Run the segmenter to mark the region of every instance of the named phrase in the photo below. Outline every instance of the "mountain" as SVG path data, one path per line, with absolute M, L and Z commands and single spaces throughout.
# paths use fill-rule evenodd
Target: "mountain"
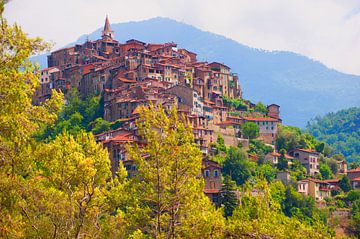
M 333 113 L 329 113 L 322 117 L 316 117 L 314 120 L 310 121 L 307 127 L 308 132 L 310 133 L 318 139 L 324 141 L 334 148 L 338 153 L 342 153 L 346 158 L 349 162 L 356 162 L 360 163 L 360 107 L 352 107 L 352 108 L 341 110 L 337 112 Z
M 281 106 L 281 115 L 285 124 L 294 125 L 303 128 L 311 118 L 344 108 L 355 106 L 360 106 L 360 76 L 345 74 L 329 68 L 319 62 L 310 59 L 304 56 L 290 52 L 282 51 L 266 51 L 249 47 L 223 36 L 203 31 L 192 26 L 166 18 L 159 17 L 143 21 L 113 24 L 112 28 L 115 32 L 116 38 L 121 42 L 134 38 L 146 42 L 162 43 L 172 41 L 178 43 L 179 47 L 198 53 L 198 60 L 215 61 L 221 62 L 231 67 L 233 72 L 238 73 L 240 82 L 244 91 L 244 97 L 255 102 L 261 101 L 267 104 L 276 103 Z M 83 43 L 87 38 L 94 40 L 100 37 L 102 28 L 81 37 L 75 43 Z M 37 58 L 44 62 L 44 55 Z

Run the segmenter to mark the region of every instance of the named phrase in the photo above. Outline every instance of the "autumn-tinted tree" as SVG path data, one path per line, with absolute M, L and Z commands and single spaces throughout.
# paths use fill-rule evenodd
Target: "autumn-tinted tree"
M 145 143 L 142 147 L 134 146 L 127 148 L 130 156 L 134 161 L 138 169 L 137 173 L 132 185 L 135 190 L 134 196 L 138 202 L 139 211 L 131 213 L 130 217 L 136 217 L 140 214 L 147 219 L 141 222 L 142 226 L 138 228 L 144 233 L 151 235 L 156 238 L 160 238 L 164 237 L 169 238 L 186 237 L 203 231 L 203 237 L 207 237 L 221 232 L 221 230 L 216 231 L 216 227 L 222 224 L 222 218 L 221 213 L 215 210 L 203 193 L 203 181 L 198 176 L 201 171 L 202 161 L 202 155 L 198 146 L 194 143 L 191 127 L 186 123 L 185 119 L 179 120 L 175 109 L 169 112 L 165 112 L 163 108 L 150 105 L 149 107 L 141 107 L 140 119 L 137 123 L 139 132 Z M 210 222 L 209 218 L 219 217 Z
M 32 159 L 34 147 L 32 136 L 41 124 L 49 124 L 55 121 L 62 102 L 62 94 L 53 92 L 52 99 L 39 106 L 32 106 L 32 97 L 39 84 L 37 69 L 28 59 L 30 55 L 38 53 L 48 47 L 38 38 L 28 38 L 18 25 L 10 26 L 3 17 L 3 1 L 0 1 L 0 159 L 0 238 L 14 238 L 25 237 L 26 231 L 25 225 L 30 222 L 23 205 L 28 201 L 34 201 L 28 197 L 37 192 L 33 189 L 33 184 L 28 181 L 29 176 L 35 166 Z

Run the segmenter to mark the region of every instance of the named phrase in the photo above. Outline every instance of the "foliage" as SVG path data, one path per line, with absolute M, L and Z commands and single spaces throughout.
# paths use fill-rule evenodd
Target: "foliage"
M 279 156 L 278 161 L 277 168 L 280 170 L 284 170 L 288 168 L 288 161 L 285 156 L 286 151 L 283 149 L 281 149 L 280 152 L 280 158 Z
M 109 129 L 111 124 L 108 122 L 102 119 L 103 111 L 100 96 L 88 96 L 84 99 L 81 99 L 77 90 L 73 88 L 69 93 L 67 97 L 67 104 L 63 108 L 59 115 L 57 122 L 52 126 L 43 127 L 43 131 L 38 136 L 39 139 L 44 139 L 48 138 L 53 139 L 64 131 L 66 131 L 74 136 L 83 130 L 92 130 L 96 134 L 103 132 Z
M 250 139 L 254 139 L 258 137 L 259 137 L 259 127 L 256 123 L 252 122 L 245 122 L 241 127 L 241 131 L 243 135 L 243 137 Z
M 267 145 L 261 141 L 260 140 L 256 140 L 252 139 L 249 143 L 249 148 L 248 152 L 252 154 L 257 154 L 257 155 L 261 154 L 265 156 L 267 154 L 273 151 L 273 148 L 271 146 Z
M 248 110 L 248 106 L 245 103 L 243 99 L 237 98 L 229 98 L 225 96 L 223 96 L 223 99 L 224 105 L 237 110 L 242 111 L 246 111 Z
M 360 162 L 360 107 L 353 107 L 351 108 L 345 109 L 334 113 L 330 113 L 322 117 L 317 117 L 309 122 L 307 126 L 307 130 L 318 139 L 324 141 L 328 144 L 335 148 L 337 153 L 342 153 L 346 158 L 348 162 Z
M 109 122 L 101 118 L 98 118 L 93 122 L 92 131 L 94 134 L 98 134 L 110 130 L 112 124 Z
M 331 169 L 328 164 L 320 162 L 320 168 L 319 170 L 322 177 L 322 179 L 332 179 L 334 176 Z
M 241 185 L 245 183 L 255 172 L 254 171 L 256 167 L 256 163 L 253 163 L 255 162 L 249 160 L 246 153 L 240 149 L 235 147 L 230 147 L 227 154 L 223 164 L 223 174 L 225 175 L 229 175 L 233 181 L 234 180 L 237 184 L 237 185 Z
M 288 151 L 299 148 L 310 149 L 315 149 L 316 147 L 320 150 L 324 150 L 322 146 L 322 142 L 317 141 L 314 137 L 307 133 L 303 133 L 299 128 L 291 126 L 287 126 L 281 125 L 278 128 L 278 132 L 276 142 L 278 149 L 279 150 L 284 149 Z
M 10 26 L 3 17 L 3 1 L 0 1 L 0 104 L 0 208 L 0 238 L 15 238 L 24 237 L 27 229 L 31 228 L 25 207 L 26 203 L 35 201 L 29 196 L 35 196 L 37 192 L 29 181 L 34 165 L 32 158 L 34 148 L 32 136 L 36 130 L 38 130 L 41 124 L 50 124 L 55 121 L 63 100 L 63 95 L 54 91 L 52 99 L 46 101 L 43 105 L 37 106 L 32 106 L 32 96 L 38 86 L 38 77 L 37 68 L 27 60 L 30 55 L 38 53 L 47 48 L 47 45 L 43 43 L 41 39 L 37 38 L 28 38 L 18 25 Z
M 141 148 L 136 145 L 126 147 L 138 170 L 132 181 L 132 187 L 134 191 L 131 196 L 138 202 L 136 211 L 130 211 L 128 217 L 132 218 L 141 216 L 145 220 L 140 223 L 142 224 L 134 227 L 155 238 L 164 237 L 186 237 L 196 232 L 203 232 L 205 236 L 221 232 L 214 229 L 221 223 L 221 212 L 214 209 L 209 200 L 202 192 L 203 182 L 198 176 L 202 163 L 202 153 L 194 142 L 191 127 L 184 119 L 179 120 L 176 109 L 166 113 L 163 108 L 150 105 L 149 107 L 142 106 L 140 117 L 137 124 L 140 135 L 147 143 Z M 218 220 L 208 221 L 212 217 L 218 217 Z
M 261 102 L 258 102 L 255 106 L 255 111 L 258 112 L 259 112 L 265 115 L 268 113 L 268 110 L 266 106 L 260 101 Z
M 216 144 L 214 145 L 216 149 L 216 153 L 218 154 L 222 152 L 226 152 L 226 147 L 224 139 L 220 133 L 218 136 L 217 134 L 217 137 Z
M 351 187 L 350 180 L 347 175 L 344 175 L 341 179 L 339 183 L 340 188 L 345 192 L 347 192 L 351 190 Z
M 258 169 L 259 175 L 260 175 L 266 179 L 269 183 L 273 182 L 276 179 L 277 175 L 277 169 L 272 166 L 270 162 L 265 162 L 265 163 L 259 166 Z
M 260 183 L 259 189 L 264 193 L 257 196 L 252 196 L 250 192 L 245 192 L 241 199 L 241 205 L 234 211 L 233 216 L 229 218 L 227 228 L 227 238 L 332 238 L 333 236 L 332 232 L 320 221 L 314 221 L 312 225 L 306 222 L 301 222 L 297 217 L 287 217 L 281 212 L 279 203 L 271 197 L 273 193 L 265 183 Z
M 235 182 L 231 180 L 230 176 L 226 175 L 223 180 L 223 184 L 220 195 L 220 202 L 221 204 L 224 208 L 224 213 L 225 217 L 227 217 L 231 216 L 233 212 L 236 208 L 238 205 L 238 201 L 237 197 L 235 193 L 236 189 L 236 184 Z

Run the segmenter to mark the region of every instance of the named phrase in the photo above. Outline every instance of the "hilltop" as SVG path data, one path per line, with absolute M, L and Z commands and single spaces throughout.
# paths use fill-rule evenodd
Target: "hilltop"
M 239 81 L 244 91 L 244 97 L 256 102 L 261 101 L 268 104 L 274 102 L 280 105 L 284 123 L 301 127 L 306 127 L 306 122 L 317 115 L 321 115 L 344 108 L 360 105 L 358 94 L 360 90 L 360 77 L 339 72 L 328 68 L 321 63 L 295 53 L 283 51 L 275 51 L 271 52 L 249 47 L 223 36 L 203 31 L 192 26 L 166 18 L 159 17 L 143 21 L 113 24 L 112 28 L 117 34 L 115 38 L 121 42 L 134 38 L 146 42 L 175 42 L 182 47 L 197 52 L 199 60 L 224 62 L 239 74 Z M 76 42 L 81 44 L 88 38 L 93 41 L 101 36 L 101 28 L 89 34 L 81 36 Z M 46 60 L 44 55 L 33 59 L 39 60 L 45 67 Z

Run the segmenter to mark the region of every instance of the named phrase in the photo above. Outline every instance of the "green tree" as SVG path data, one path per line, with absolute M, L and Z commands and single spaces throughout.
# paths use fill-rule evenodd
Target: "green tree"
M 267 108 L 262 102 L 258 102 L 255 106 L 255 111 L 258 112 L 263 113 L 261 114 L 266 114 L 268 113 L 268 109 Z
M 351 190 L 351 187 L 350 180 L 347 175 L 344 175 L 341 179 L 339 183 L 340 188 L 345 192 L 347 192 Z
M 288 168 L 288 161 L 285 156 L 286 151 L 283 149 L 281 149 L 280 152 L 280 158 L 279 156 L 278 161 L 277 168 L 280 170 L 284 170 Z
M 333 176 L 331 168 L 325 163 L 320 163 L 320 170 L 319 170 L 322 177 L 322 179 L 329 179 L 333 178 Z
M 235 182 L 231 180 L 230 176 L 226 175 L 224 178 L 223 185 L 221 191 L 220 203 L 224 206 L 224 213 L 225 217 L 227 217 L 231 216 L 233 212 L 238 205 L 238 201 L 237 197 L 235 193 L 236 189 L 236 184 Z
M 270 162 L 263 163 L 265 164 L 260 165 L 258 170 L 260 175 L 261 175 L 270 183 L 276 179 L 277 175 L 277 169 L 272 166 Z
M 233 180 L 238 184 L 236 185 L 241 185 L 245 183 L 254 173 L 254 171 L 256 167 L 256 163 L 253 162 L 249 160 L 245 152 L 238 148 L 234 147 L 230 147 L 230 148 L 226 157 L 223 164 L 223 173 L 230 176 L 232 180 Z
M 134 161 L 138 169 L 136 175 L 133 179 L 132 188 L 136 191 L 133 193 L 138 203 L 139 211 L 130 212 L 129 218 L 139 217 L 139 212 L 143 218 L 147 218 L 143 223 L 136 228 L 156 238 L 160 238 L 164 237 L 171 238 L 184 237 L 198 231 L 204 232 L 204 237 L 221 233 L 214 230 L 218 227 L 217 223 L 221 224 L 221 212 L 215 210 L 208 199 L 203 193 L 203 180 L 198 177 L 202 164 L 202 153 L 198 147 L 194 142 L 191 128 L 188 123 L 184 123 L 184 119 L 179 121 L 176 109 L 166 113 L 162 107 L 156 108 L 151 105 L 148 107 L 143 106 L 141 112 L 139 121 L 137 123 L 140 135 L 146 143 L 142 148 L 135 145 L 126 147 L 130 156 Z M 218 217 L 218 219 L 209 223 L 208 218 Z
M 259 126 L 256 124 L 252 122 L 246 122 L 241 126 L 241 130 L 243 135 L 243 137 L 250 139 L 254 139 L 258 137 L 259 137 Z
M 97 118 L 93 123 L 92 128 L 92 132 L 95 134 L 99 134 L 103 132 L 105 132 L 109 130 L 110 130 L 111 124 L 111 123 L 101 118 Z

